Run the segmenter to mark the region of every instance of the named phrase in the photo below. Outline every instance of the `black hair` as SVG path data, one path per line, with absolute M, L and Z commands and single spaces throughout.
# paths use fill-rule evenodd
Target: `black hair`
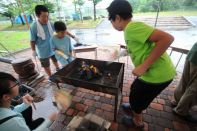
M 133 10 L 132 7 L 128 1 L 124 0 L 114 0 L 107 9 L 109 15 L 108 19 L 114 21 L 116 17 L 116 15 L 119 15 L 122 19 L 126 20 L 131 18 L 133 17 L 132 12 L 133 14 Z
M 3 95 L 6 94 L 10 93 L 11 91 L 10 87 L 9 89 L 10 85 L 10 81 L 12 81 L 18 83 L 17 79 L 15 78 L 10 74 L 4 72 L 0 72 L 0 97 L 1 99 Z
M 67 28 L 65 23 L 61 21 L 56 21 L 54 24 L 54 28 L 56 32 L 63 31 L 65 31 Z
M 43 5 L 36 5 L 35 8 L 35 12 L 36 16 L 38 16 L 42 13 L 40 12 L 49 12 L 47 7 Z

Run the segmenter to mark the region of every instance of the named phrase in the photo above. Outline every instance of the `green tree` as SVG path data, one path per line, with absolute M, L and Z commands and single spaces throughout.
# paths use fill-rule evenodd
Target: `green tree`
M 73 0 L 73 3 L 75 7 L 75 12 L 77 12 L 76 5 L 77 7 L 77 0 Z
M 39 4 L 44 5 L 48 8 L 49 12 L 50 13 L 54 13 L 55 9 L 55 5 L 53 3 L 49 2 L 46 0 L 20 0 L 24 9 L 26 14 L 33 15 L 34 19 L 36 19 L 35 12 L 35 6 Z
M 26 13 L 30 14 L 34 14 L 35 10 L 35 6 L 39 4 L 45 5 L 48 9 L 50 13 L 54 13 L 55 9 L 55 5 L 52 3 L 46 0 L 20 0 L 22 4 L 22 6 L 23 6 Z
M 14 22 L 13 21 L 14 15 L 12 14 L 13 13 L 8 11 L 6 12 L 0 12 L 1 15 L 9 18 L 12 26 L 13 28 Z
M 35 1 L 37 0 L 23 0 L 22 3 L 23 5 L 25 10 L 29 12 L 28 13 L 33 15 L 34 19 L 36 19 L 35 13 L 34 9 L 35 11 L 35 6 L 39 3 Z
M 93 7 L 94 12 L 93 10 L 94 14 L 94 20 L 95 22 L 97 18 L 96 17 L 96 5 L 101 1 L 103 0 L 92 0 L 93 4 L 94 9 Z
M 197 8 L 197 1 L 195 0 L 183 0 L 182 6 L 184 7 L 181 7 L 185 9 L 189 9 L 196 10 Z
M 55 9 L 54 10 L 55 5 L 53 3 L 49 2 L 46 2 L 42 5 L 45 5 L 48 9 L 50 13 L 54 13 Z
M 183 5 L 187 6 L 191 6 L 194 5 L 197 1 L 195 0 L 184 0 Z
M 188 3 L 190 4 L 194 1 L 196 0 L 129 0 L 128 0 L 131 4 L 133 8 L 134 12 L 148 12 L 157 11 L 159 7 L 161 11 L 176 10 L 180 9 L 182 4 L 183 4 L 183 1 L 185 1 L 188 5 Z
M 81 9 L 81 6 L 83 6 L 85 2 L 83 1 L 85 0 L 74 0 L 73 3 L 75 6 L 75 12 L 79 12 L 81 21 L 83 21 Z M 78 11 L 76 7 L 78 4 L 79 9 L 78 7 Z
M 138 12 L 138 9 L 140 8 L 138 8 L 140 4 L 139 5 L 140 1 L 138 0 L 128 0 L 131 5 L 132 5 L 133 11 L 134 12 Z
M 15 16 L 19 16 L 21 20 L 23 25 L 25 24 L 22 18 L 21 14 L 21 10 L 19 6 L 18 2 L 15 2 L 11 3 L 13 2 L 7 3 L 2 3 L 4 2 L 0 3 L 0 8 L 2 9 L 1 14 L 9 18 L 10 18 L 12 25 L 13 27 L 13 20 Z

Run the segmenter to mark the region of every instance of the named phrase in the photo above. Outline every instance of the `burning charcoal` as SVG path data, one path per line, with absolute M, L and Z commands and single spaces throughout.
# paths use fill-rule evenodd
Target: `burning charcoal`
M 86 72 L 87 76 L 87 80 L 90 80 L 91 79 L 93 75 L 92 76 L 92 71 L 89 69 L 87 69 Z
M 82 60 L 82 64 L 80 69 L 79 70 L 80 77 L 83 79 L 88 80 L 101 76 L 102 74 L 98 69 L 97 67 L 93 65 L 89 65 L 87 64 L 83 61 Z

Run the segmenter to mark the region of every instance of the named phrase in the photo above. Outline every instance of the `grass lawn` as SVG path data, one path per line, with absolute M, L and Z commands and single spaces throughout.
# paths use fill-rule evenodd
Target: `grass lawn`
M 5 47 L 11 51 L 16 51 L 22 49 L 24 49 L 30 46 L 29 41 L 29 33 L 28 31 L 24 31 L 16 32 L 9 31 L 7 32 L 0 32 L 0 43 L 4 45 Z M 4 50 L 0 45 L 0 51 L 3 50 Z
M 28 30 L 28 29 L 27 25 L 15 24 L 13 25 L 15 26 L 11 26 L 11 22 L 9 21 L 5 21 L 7 22 L 0 23 L 0 31 L 4 30 L 5 31 L 17 31 L 15 30 L 19 31 L 23 31 Z
M 80 21 L 67 21 L 66 24 L 67 22 L 67 27 L 71 29 L 76 28 L 94 28 L 103 20 L 101 19 L 97 19 L 96 21 L 92 20 L 83 20 L 83 22 L 79 20 Z M 19 24 L 16 25 L 16 24 L 12 27 L 10 22 L 9 21 L 5 23 L 0 23 L 0 31 L 17 31 L 15 30 L 19 31 L 23 31 L 28 30 L 27 25 L 23 25 Z
M 12 26 L 14 27 L 10 26 L 8 26 L 8 27 L 4 29 L 7 31 L 16 31 L 16 30 L 20 31 L 24 31 L 28 30 L 28 29 L 27 25 L 26 25 L 17 24 L 17 25 Z
M 0 23 L 0 31 L 5 29 L 9 27 L 10 26 L 11 26 L 10 22 L 6 22 L 8 21 Z

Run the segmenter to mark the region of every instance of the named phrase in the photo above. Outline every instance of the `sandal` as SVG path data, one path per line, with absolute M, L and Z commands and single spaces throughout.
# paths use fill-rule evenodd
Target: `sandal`
M 122 105 L 121 106 L 124 112 L 132 116 L 133 116 L 132 108 L 131 107 L 129 103 L 122 103 Z
M 170 100 L 171 106 L 171 107 L 175 107 L 179 104 L 174 100 L 172 100 L 171 102 Z
M 144 128 L 144 123 L 139 124 L 141 125 L 136 125 L 134 122 L 132 117 L 128 116 L 123 116 L 122 121 L 121 119 L 121 123 L 125 125 L 125 126 L 132 127 L 140 128 L 140 129 Z

